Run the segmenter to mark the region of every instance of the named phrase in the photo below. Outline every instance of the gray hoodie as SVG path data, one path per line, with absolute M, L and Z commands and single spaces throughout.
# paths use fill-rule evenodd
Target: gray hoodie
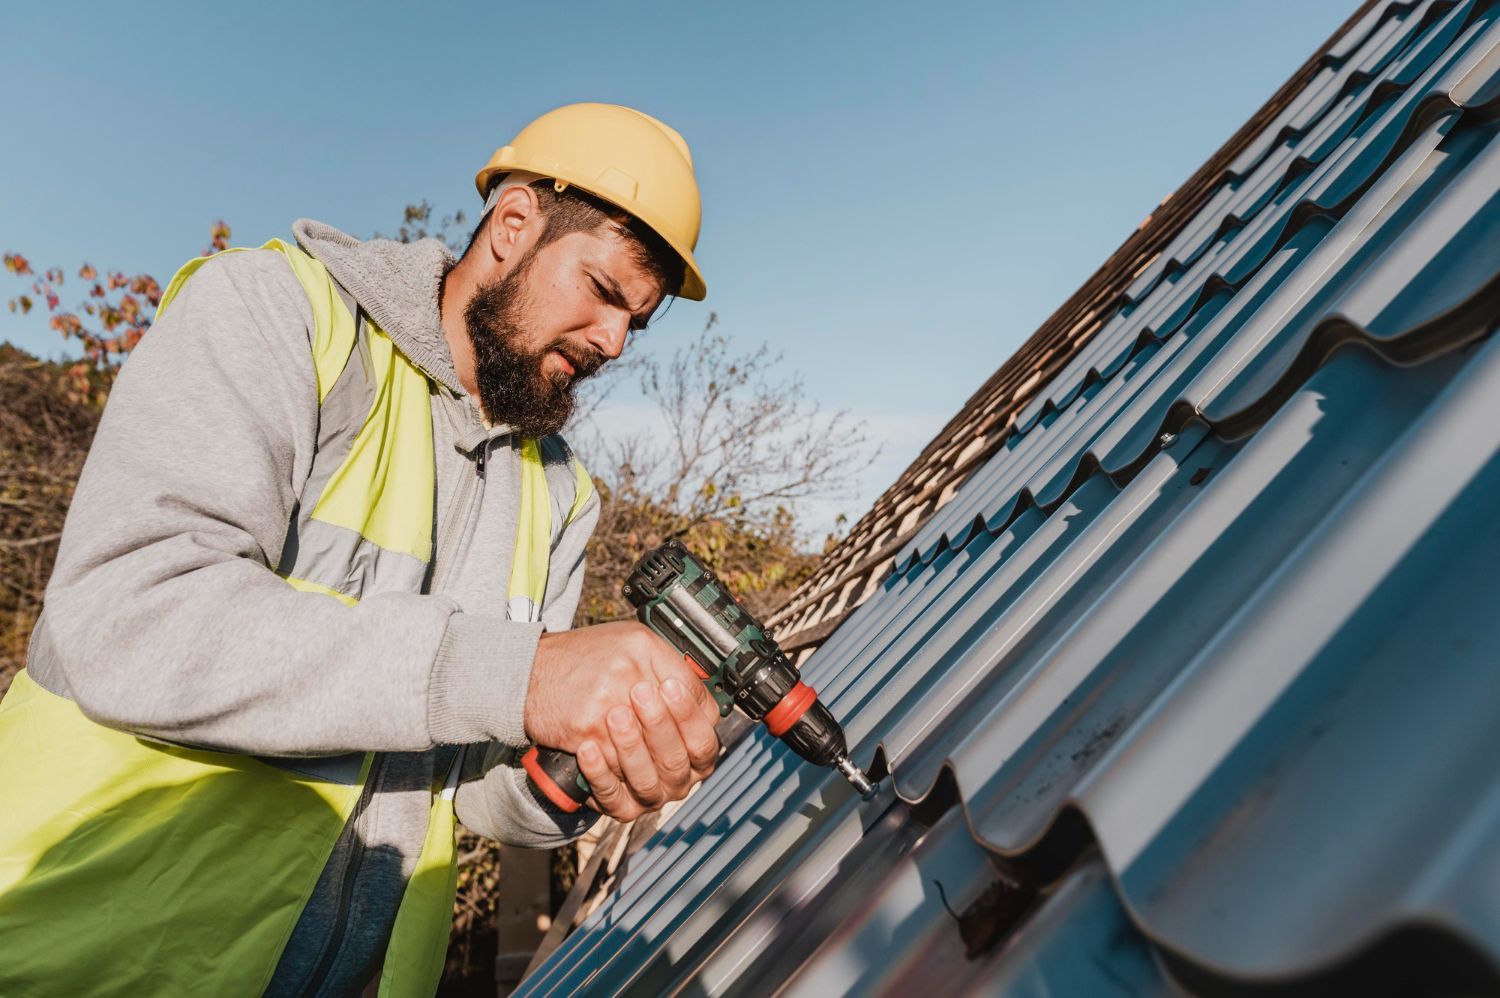
M 270 992 L 338 994 L 356 991 L 377 972 L 401 894 L 424 841 L 434 776 L 463 744 L 471 745 L 455 800 L 459 821 L 478 833 L 522 846 L 549 847 L 579 835 L 596 816 L 584 810 L 574 818 L 535 803 L 514 752 L 524 742 L 523 707 L 539 633 L 570 627 L 582 586 L 584 547 L 598 517 L 597 497 L 564 529 L 564 497 L 554 497 L 555 544 L 540 624 L 511 622 L 504 613 L 519 505 L 519 445 L 505 426 L 488 427 L 457 379 L 438 316 L 439 287 L 453 259 L 441 242 L 358 241 L 328 226 L 304 220 L 293 226 L 298 240 L 438 386 L 432 395 L 439 539 L 429 594 L 380 593 L 352 607 L 295 591 L 273 573 L 318 436 L 318 412 L 308 300 L 281 254 L 269 250 L 227 254 L 202 266 L 133 354 L 113 389 L 72 503 L 28 661 L 31 677 L 102 724 L 167 741 L 271 757 L 319 756 L 331 766 L 341 753 L 379 752 L 365 793 L 284 953 Z

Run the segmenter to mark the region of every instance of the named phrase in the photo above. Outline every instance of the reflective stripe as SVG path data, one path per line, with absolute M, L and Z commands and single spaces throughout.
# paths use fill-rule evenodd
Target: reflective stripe
M 380 389 L 411 379 L 400 367 L 420 376 L 393 347 L 387 335 L 363 317 L 356 323 L 337 294 L 331 308 L 343 313 L 357 333 L 341 377 L 325 397 L 321 411 L 319 445 L 276 571 L 298 588 L 333 595 L 348 603 L 382 591 L 420 592 L 428 561 L 409 552 L 385 548 L 353 526 L 328 521 L 331 516 L 361 521 L 380 510 L 411 503 L 413 487 L 390 489 L 387 480 L 410 462 L 379 455 L 378 449 L 391 443 L 371 429 L 406 416 L 387 411 L 383 417 L 377 410 L 395 398 Z M 426 380 L 422 378 L 422 404 L 428 415 L 429 436 L 420 458 L 431 463 L 430 412 L 426 407 Z M 408 515 L 431 519 L 431 489 L 424 507 Z M 356 446 L 378 459 L 355 462 Z M 404 486 L 415 485 L 415 475 L 408 475 Z M 396 446 L 410 446 L 408 439 L 397 439 Z
M 574 499 L 565 521 L 565 525 L 574 520 L 594 491 L 592 480 L 581 461 L 574 457 L 571 463 L 575 472 L 574 491 Z
M 350 447 L 350 453 L 328 480 L 310 518 L 352 529 L 382 548 L 411 555 L 425 564 L 431 558 L 434 466 L 429 383 L 425 375 L 396 350 L 390 338 L 372 322 L 368 322 L 368 342 L 376 390 L 367 418 Z
M 352 529 L 311 519 L 301 525 L 295 538 L 295 558 L 286 580 L 313 584 L 357 601 L 379 592 L 399 591 L 419 592 L 428 564 L 407 554 L 384 549 Z
M 309 512 L 316 504 L 333 474 L 346 459 L 357 434 L 364 425 L 376 396 L 376 377 L 369 348 L 369 332 L 365 323 L 359 323 L 357 335 L 343 374 L 322 402 L 319 414 L 319 435 L 312 469 L 301 495 L 301 505 Z

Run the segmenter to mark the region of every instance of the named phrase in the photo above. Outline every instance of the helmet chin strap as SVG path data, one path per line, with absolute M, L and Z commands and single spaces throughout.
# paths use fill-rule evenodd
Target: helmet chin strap
M 494 207 L 503 191 L 512 187 L 528 185 L 536 180 L 543 179 L 541 175 L 517 170 L 506 174 L 503 180 L 493 186 L 483 206 L 480 215 L 482 217 L 490 212 Z

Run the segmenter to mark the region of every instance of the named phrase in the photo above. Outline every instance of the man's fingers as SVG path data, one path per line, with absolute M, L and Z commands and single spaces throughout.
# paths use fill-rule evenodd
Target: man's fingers
M 687 795 L 695 781 L 709 774 L 717 761 L 718 744 L 714 729 L 720 714 L 698 668 L 642 623 L 622 621 L 543 637 L 534 662 L 526 716 L 527 732 L 538 743 L 577 748 L 580 769 L 594 791 L 594 800 L 602 812 L 625 821 Z M 597 674 L 585 686 L 576 666 L 580 663 Z M 583 744 L 589 745 L 587 764 L 584 760 Z M 664 692 L 662 683 L 669 683 L 671 694 Z
M 680 737 L 689 759 L 695 778 L 702 779 L 712 772 L 717 762 L 719 745 L 714 723 L 706 718 L 693 699 L 676 679 L 666 681 L 662 688 L 662 697 L 677 726 Z M 715 710 L 712 715 L 717 719 L 718 714 Z
M 670 657 L 656 668 L 660 681 L 664 683 L 670 679 L 677 679 L 688 693 L 688 698 L 697 708 L 710 725 L 716 724 L 720 716 L 718 706 L 701 675 L 687 656 L 680 655 L 674 650 L 668 649 Z
M 641 682 L 631 689 L 631 696 L 646 744 L 653 758 L 667 798 L 678 799 L 684 796 L 693 782 L 692 764 L 677 722 L 666 706 L 654 682 Z
M 592 795 L 594 809 L 621 821 L 631 821 L 641 813 L 640 807 L 608 766 L 598 745 L 591 741 L 585 741 L 580 745 L 576 756 L 580 770 L 588 781 Z
M 623 780 L 623 773 L 619 763 L 617 751 L 611 740 L 607 738 L 594 742 L 596 750 L 600 752 L 604 764 L 617 780 Z
M 651 753 L 645 743 L 634 713 L 629 707 L 617 706 L 608 713 L 608 728 L 618 756 L 627 787 L 636 800 L 648 810 L 660 807 L 667 799 Z
M 718 704 L 710 692 L 707 685 L 698 678 L 695 672 L 692 680 L 686 684 L 690 699 L 706 722 L 711 726 L 716 724 L 721 716 Z
M 647 645 L 650 652 L 648 667 L 660 683 L 675 677 L 685 682 L 690 680 L 702 687 L 703 675 L 695 665 L 693 658 L 677 650 L 643 625 L 639 625 L 649 638 Z M 707 663 L 703 663 L 701 668 L 707 668 Z

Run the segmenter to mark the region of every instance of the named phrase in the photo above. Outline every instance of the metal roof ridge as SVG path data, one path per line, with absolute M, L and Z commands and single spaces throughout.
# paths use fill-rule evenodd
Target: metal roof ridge
M 1049 515 L 1095 472 L 1102 472 L 1119 487 L 1127 483 L 1177 434 L 1193 420 L 1202 420 L 1222 439 L 1233 440 L 1248 435 L 1265 422 L 1294 393 L 1342 348 L 1356 345 L 1368 350 L 1385 362 L 1397 366 L 1411 366 L 1489 336 L 1495 330 L 1482 324 L 1484 316 L 1500 314 L 1500 270 L 1455 305 L 1417 325 L 1390 336 L 1378 336 L 1339 313 L 1324 316 L 1306 335 L 1295 357 L 1267 390 L 1234 411 L 1213 417 L 1181 397 L 1174 401 L 1153 440 L 1130 460 L 1109 469 L 1091 447 L 1080 455 L 1067 488 L 1041 505 L 1026 486 L 982 524 L 970 524 L 956 534 L 945 533 L 922 550 L 913 549 L 898 557 L 894 573 L 901 576 L 930 563 L 941 551 L 960 548 L 973 537 L 977 526 L 992 534 L 1001 532 L 1032 505 Z
M 1322 206 L 1314 196 L 1300 200 L 1291 207 L 1285 224 L 1262 259 L 1289 240 L 1316 217 L 1342 218 L 1399 156 L 1407 150 L 1424 129 L 1447 115 L 1456 115 L 1458 123 L 1468 116 L 1483 122 L 1500 111 L 1500 91 L 1484 100 L 1466 105 L 1454 100 L 1450 93 L 1430 93 L 1420 100 L 1402 125 L 1396 140 L 1367 178 L 1332 205 Z M 1315 336 L 1332 344 L 1359 340 L 1377 351 L 1403 349 L 1412 336 L 1422 342 L 1448 327 L 1454 317 L 1438 316 L 1432 319 L 1435 329 L 1414 329 L 1389 337 L 1377 337 L 1337 315 L 1327 316 L 1308 335 L 1309 341 Z M 920 531 L 896 557 L 894 572 L 905 573 L 917 564 L 928 564 L 942 544 L 962 546 L 973 533 L 967 527 L 952 539 L 946 532 L 923 543 Z M 1220 430 L 1234 437 L 1250 430 L 1239 428 L 1270 400 L 1258 397 L 1242 407 L 1242 411 L 1218 419 L 1229 424 Z M 1197 410 L 1188 411 L 1163 421 L 1161 433 L 1176 433 Z M 1046 415 L 1063 411 L 1084 395 L 1081 388 L 1070 393 L 1063 404 L 1056 404 L 1049 398 L 1044 408 Z M 1041 414 L 1023 426 L 1018 424 L 1011 432 L 1016 437 L 1027 435 L 1041 423 Z M 1220 278 L 1225 286 L 1236 291 L 1249 281 L 1255 271 L 1247 270 L 1235 282 Z M 1460 303 L 1471 308 L 1481 306 L 1491 292 L 1486 284 L 1471 294 L 1483 301 Z M 1112 474 L 1144 463 L 1155 452 L 1148 449 Z M 1141 350 L 1139 339 L 1127 350 L 1124 363 Z M 1274 389 L 1283 392 L 1294 390 L 1299 380 Z M 1322 361 L 1299 375 L 1304 381 Z M 1002 529 L 1009 516 L 998 527 L 993 521 L 986 529 Z M 1199 299 L 1207 301 L 1206 286 Z M 1117 374 L 1125 365 L 1113 365 Z M 1408 362 L 1423 360 L 1429 353 Z M 1299 358 L 1305 367 L 1309 360 Z

